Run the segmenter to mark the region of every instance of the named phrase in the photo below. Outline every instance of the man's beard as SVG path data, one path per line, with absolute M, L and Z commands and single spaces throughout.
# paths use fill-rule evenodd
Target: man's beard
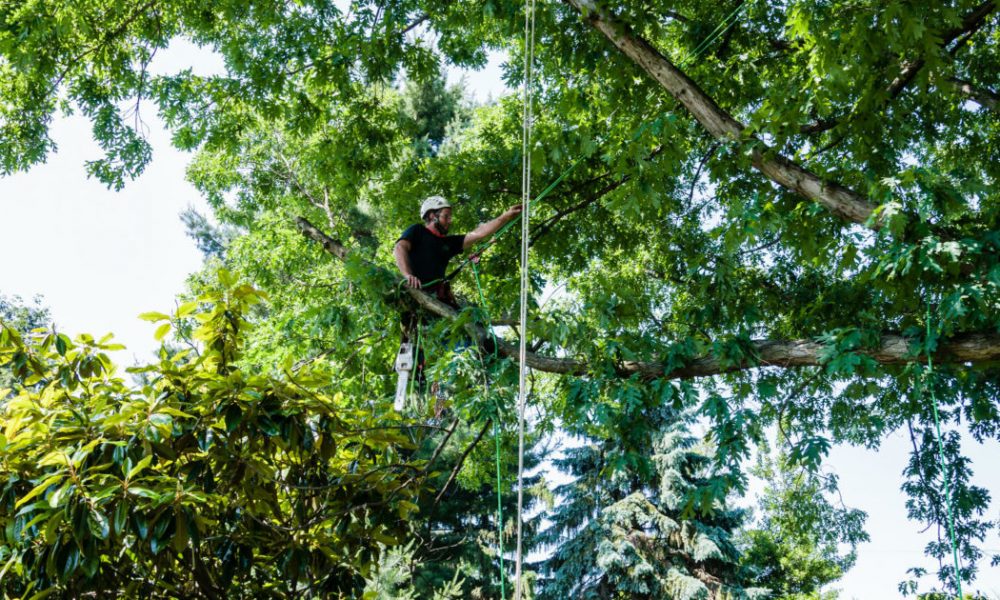
M 434 225 L 435 229 L 441 234 L 443 235 L 447 234 L 448 230 L 448 226 L 444 225 L 439 221 L 435 220 Z

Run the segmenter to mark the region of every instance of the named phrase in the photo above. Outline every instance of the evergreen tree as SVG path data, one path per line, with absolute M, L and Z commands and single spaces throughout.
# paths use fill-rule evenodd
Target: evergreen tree
M 502 541 L 498 542 L 498 504 L 493 433 L 492 423 L 460 425 L 456 431 L 448 455 L 443 455 L 441 473 L 430 481 L 430 489 L 445 492 L 424 495 L 419 503 L 420 511 L 416 518 L 415 533 L 420 544 L 415 550 L 415 557 L 419 564 L 415 567 L 414 582 L 419 597 L 429 597 L 431 593 L 457 577 L 461 580 L 462 597 L 477 600 L 501 598 L 503 588 L 509 596 L 513 588 L 514 558 L 517 511 L 516 483 L 517 463 L 509 458 L 516 455 L 516 437 L 504 435 L 501 444 L 501 471 Z M 526 489 L 525 512 L 530 515 L 532 505 L 536 502 L 531 489 L 541 481 L 541 475 L 523 478 Z M 525 555 L 535 547 L 533 537 L 536 521 L 526 517 L 523 527 Z M 529 437 L 525 458 L 525 469 L 530 470 L 537 466 L 539 459 Z M 456 467 L 462 468 L 462 474 L 444 491 L 444 487 Z M 502 543 L 504 583 L 502 588 L 499 577 L 501 570 L 501 545 Z M 461 467 L 462 453 L 471 447 L 472 451 Z
M 383 548 L 378 563 L 371 576 L 366 578 L 362 598 L 366 600 L 416 600 L 420 598 L 433 598 L 433 600 L 445 600 L 467 597 L 462 594 L 461 584 L 457 576 L 429 594 L 418 594 L 413 587 L 413 571 L 418 566 L 414 554 L 414 545 L 412 541 L 408 545 L 391 548 Z
M 630 396 L 648 407 L 633 413 L 633 418 L 612 427 L 602 436 L 577 430 L 584 444 L 566 451 L 565 457 L 555 463 L 575 479 L 557 488 L 558 507 L 549 517 L 552 523 L 541 535 L 542 541 L 554 547 L 552 555 L 540 565 L 545 576 L 540 597 L 549 599 L 566 598 L 716 599 L 764 597 L 765 590 L 746 587 L 738 562 L 739 558 L 732 535 L 744 518 L 743 511 L 730 509 L 718 502 L 707 511 L 697 512 L 693 507 L 694 498 L 707 488 L 720 484 L 710 474 L 711 457 L 698 449 L 684 418 L 671 408 L 650 408 L 648 399 L 639 400 L 640 388 L 632 386 L 630 390 L 618 390 L 618 396 Z
M 435 156 L 450 131 L 468 125 L 470 118 L 469 102 L 461 85 L 448 85 L 445 77 L 439 71 L 435 76 L 420 80 L 407 80 L 403 88 L 403 116 L 416 153 L 420 157 Z
M 226 225 L 214 225 L 193 207 L 190 207 L 180 213 L 180 218 L 185 227 L 187 235 L 195 241 L 197 247 L 206 258 L 213 257 L 218 258 L 222 257 L 228 244 L 238 235 L 239 231 L 234 227 Z

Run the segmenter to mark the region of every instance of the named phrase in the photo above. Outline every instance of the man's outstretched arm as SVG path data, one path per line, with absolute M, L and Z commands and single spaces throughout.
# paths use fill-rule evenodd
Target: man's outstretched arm
M 519 204 L 510 208 L 498 217 L 488 222 L 480 224 L 473 230 L 465 235 L 463 246 L 463 250 L 467 250 L 475 244 L 494 234 L 505 224 L 513 219 L 521 213 L 523 206 Z

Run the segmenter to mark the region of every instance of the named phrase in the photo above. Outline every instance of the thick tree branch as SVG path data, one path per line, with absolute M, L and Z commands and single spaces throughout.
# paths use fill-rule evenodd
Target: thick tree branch
M 955 85 L 956 89 L 984 108 L 996 112 L 1000 111 L 1000 95 L 991 90 L 974 86 L 971 82 L 956 78 L 950 78 L 950 82 Z
M 616 373 L 623 378 L 637 375 L 644 379 L 682 379 L 716 375 L 767 366 L 786 368 L 817 366 L 825 364 L 821 357 L 825 347 L 822 343 L 809 339 L 787 340 L 761 340 L 750 340 L 748 357 L 738 363 L 711 355 L 694 359 L 682 366 L 667 370 L 661 362 L 621 361 L 615 366 Z M 959 334 L 941 344 L 934 357 L 938 363 L 983 363 L 1000 361 L 1000 332 Z M 882 336 L 877 348 L 856 350 L 858 354 L 868 356 L 879 364 L 896 365 L 924 359 L 911 351 L 911 340 L 898 334 L 887 333 Z M 588 362 L 571 358 L 552 358 L 529 352 L 526 356 L 527 365 L 536 370 L 557 374 L 582 375 L 588 372 Z M 343 245 L 327 236 L 300 216 L 296 221 L 299 230 L 306 236 L 320 243 L 326 251 L 343 260 L 349 252 Z M 459 315 L 456 310 L 419 290 L 405 288 L 423 310 L 440 317 L 453 320 Z M 492 353 L 494 346 L 493 338 L 485 327 L 475 323 L 466 323 L 465 330 L 479 346 Z M 517 361 L 519 352 L 517 344 L 497 339 L 496 349 L 500 354 Z
M 296 224 L 300 231 L 307 237 L 320 243 L 326 251 L 343 260 L 347 260 L 348 249 L 339 241 L 328 236 L 309 222 L 308 220 L 299 216 L 296 220 Z
M 647 41 L 633 33 L 629 27 L 595 4 L 593 0 L 565 0 L 583 14 L 588 22 L 602 33 L 627 56 L 635 62 L 686 108 L 691 115 L 715 138 L 722 141 L 745 140 L 745 126 L 726 112 L 691 80 Z M 827 181 L 791 160 L 776 154 L 761 140 L 752 137 L 753 147 L 751 156 L 753 166 L 774 182 L 822 205 L 843 219 L 877 229 L 881 222 L 871 219 L 876 206 L 863 196 L 841 185 Z
M 951 50 L 954 50 L 963 43 L 967 37 L 980 29 L 986 23 L 986 18 L 997 8 L 997 4 L 995 0 L 987 0 L 979 5 L 964 17 L 961 23 L 957 27 L 942 33 L 942 45 L 946 46 L 950 44 L 961 36 L 965 37 Z
M 691 185 L 688 197 L 688 207 L 692 204 L 694 195 L 703 169 L 719 147 L 719 142 L 714 142 L 699 162 L 698 166 L 692 179 Z

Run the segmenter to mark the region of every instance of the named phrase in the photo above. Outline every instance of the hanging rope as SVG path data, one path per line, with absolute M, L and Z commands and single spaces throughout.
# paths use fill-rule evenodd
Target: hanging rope
M 959 560 L 955 535 L 954 510 L 954 505 L 950 490 L 947 465 L 945 460 L 938 404 L 933 384 L 933 369 L 932 354 L 927 346 L 927 369 L 924 389 L 929 391 L 932 401 L 938 448 L 938 453 L 944 488 L 948 520 L 948 528 L 955 570 L 955 583 L 957 590 L 956 598 L 960 600 L 964 597 L 962 592 Z M 932 335 L 930 306 L 928 305 L 926 322 L 927 328 L 927 335 L 924 345 L 929 345 Z
M 677 63 L 680 68 L 684 68 L 706 51 L 717 40 L 737 23 L 739 16 L 749 2 L 741 2 L 734 10 L 730 12 L 704 40 L 689 54 Z M 441 279 L 450 281 L 455 278 L 466 265 L 482 256 L 516 222 L 512 220 L 499 229 L 490 239 L 477 245 L 471 254 L 456 266 L 454 270 Z M 591 156 L 601 144 L 595 144 L 591 151 L 581 155 L 563 171 L 539 194 L 530 202 L 539 203 L 585 160 Z M 630 137 L 630 142 L 637 141 L 644 131 L 664 115 L 645 119 Z M 533 64 L 534 46 L 534 20 L 532 3 L 530 53 Z M 527 153 L 526 142 L 527 138 L 523 136 L 522 153 L 522 175 L 524 175 L 524 169 Z M 526 47 L 529 43 L 528 36 L 528 16 L 526 13 Z M 529 109 L 526 94 L 525 96 L 525 117 Z M 617 107 L 608 118 L 612 117 L 618 112 Z M 424 285 L 430 285 L 442 280 L 435 280 Z M 525 210 L 521 217 L 527 213 L 527 202 L 525 202 Z M 527 77 L 527 69 L 531 66 L 526 64 L 525 68 Z M 528 60 L 528 49 L 524 58 Z M 523 198 L 530 197 L 523 194 Z
M 529 250 L 530 232 L 529 228 L 531 204 L 542 200 L 553 190 L 581 163 L 593 153 L 596 148 L 580 156 L 535 198 L 531 199 L 531 133 L 533 122 L 532 88 L 535 38 L 535 0 L 525 0 L 525 42 L 523 96 L 522 165 L 522 222 L 520 292 L 520 320 L 518 418 L 517 522 L 516 529 L 515 582 L 514 600 L 523 600 L 522 572 L 523 554 L 522 534 L 523 512 L 523 481 L 526 395 L 527 313 L 529 286 Z M 505 598 L 502 495 L 499 428 L 500 409 L 498 405 L 494 426 L 496 446 L 497 504 L 497 527 L 501 598 Z M 481 255 L 493 245 L 501 235 L 514 225 L 513 219 L 495 233 L 490 240 L 481 244 L 449 274 L 438 280 L 424 283 L 424 287 L 452 279 L 468 264 L 472 264 L 481 306 L 485 308 L 486 303 L 479 278 L 477 263 Z M 736 23 L 736 18 L 745 6 L 744 1 L 722 21 L 692 53 L 679 63 L 682 67 L 701 54 L 717 39 Z M 637 128 L 630 141 L 636 141 L 656 119 L 647 119 Z M 497 345 L 495 335 L 487 312 L 488 330 L 493 338 L 495 357 Z M 420 342 L 418 330 L 418 349 Z
M 522 571 L 523 476 L 524 458 L 524 434 L 526 395 L 527 316 L 529 283 L 529 229 L 531 201 L 531 135 L 533 115 L 532 110 L 532 90 L 535 32 L 535 0 L 525 0 L 525 36 L 523 110 L 522 171 L 522 220 L 520 299 L 519 390 L 518 401 L 518 449 L 515 589 L 514 600 L 521 600 L 523 592 Z
M 496 485 L 497 499 L 497 531 L 499 566 L 499 582 L 501 593 L 501 600 L 506 600 L 505 586 L 503 530 L 502 488 L 501 465 L 501 453 L 499 423 L 501 412 L 499 404 L 496 404 L 496 414 L 493 420 L 493 432 L 495 440 Z M 480 302 L 487 324 L 487 328 L 493 340 L 493 358 L 497 358 L 497 342 L 479 276 L 477 261 L 472 262 L 474 278 L 479 296 Z M 484 387 L 487 398 L 491 395 L 489 387 L 489 381 L 486 375 L 486 366 L 480 354 L 484 375 Z
M 503 535 L 503 522 L 501 465 L 500 456 L 501 448 L 500 443 L 499 420 L 500 412 L 498 406 L 497 415 L 493 423 L 493 430 L 495 441 L 496 457 L 497 501 L 497 525 L 498 545 L 499 567 L 499 578 L 501 594 L 501 600 L 505 600 L 506 596 L 505 591 L 504 554 Z

